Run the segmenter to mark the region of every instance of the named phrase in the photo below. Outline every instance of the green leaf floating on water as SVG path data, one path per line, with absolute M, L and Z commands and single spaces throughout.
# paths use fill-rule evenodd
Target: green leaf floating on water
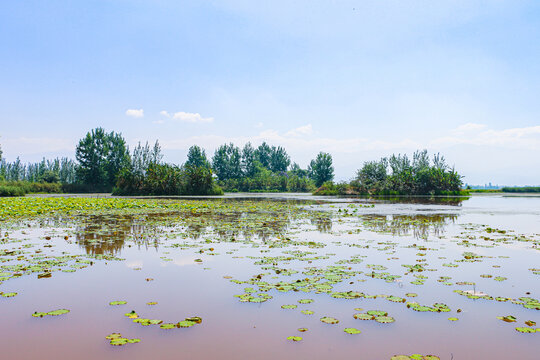
M 375 319 L 375 316 L 373 315 L 362 313 L 358 313 L 353 315 L 354 318 L 360 320 L 371 320 Z
M 290 336 L 286 338 L 288 339 L 286 340 L 296 341 L 294 342 L 301 341 L 303 338 L 299 336 Z
M 6 293 L 1 293 L 0 292 L 1 296 L 8 298 L 9 297 L 13 297 L 17 295 L 19 293 L 13 292 L 10 292 Z
M 313 315 L 314 313 L 314 311 L 308 310 L 302 310 L 301 313 L 307 315 Z
M 390 323 L 395 322 L 395 319 L 393 317 L 387 316 L 376 316 L 374 320 L 380 323 Z
M 366 314 L 378 317 L 376 316 L 387 316 L 388 314 L 387 312 L 378 310 L 370 310 L 366 312 L 368 313 Z
M 177 325 L 182 328 L 187 328 L 195 325 L 197 323 L 193 321 L 183 320 L 185 321 L 180 321 Z
M 344 331 L 345 332 L 349 334 L 357 334 L 361 333 L 361 331 L 355 328 L 345 328 Z
M 160 328 L 165 329 L 171 329 L 179 327 L 176 325 L 178 324 L 167 323 L 165 323 L 160 325 Z
M 70 311 L 71 310 L 63 309 L 58 309 L 60 310 L 56 310 L 44 313 L 36 312 L 31 316 L 39 317 L 43 317 L 44 315 L 57 316 L 69 313 Z
M 313 303 L 314 300 L 312 299 L 302 299 L 298 300 L 298 303 L 303 304 L 308 304 Z
M 511 315 L 507 315 L 509 316 L 498 316 L 497 319 L 507 322 L 516 322 L 517 318 Z
M 395 355 L 391 357 L 391 360 L 440 360 L 439 356 L 429 355 L 411 354 L 413 355 Z
M 35 312 L 31 315 L 34 317 L 43 317 L 47 315 L 49 313 L 43 312 Z
M 516 331 L 517 331 L 521 333 L 531 333 L 540 332 L 540 329 L 537 329 L 529 327 L 516 327 Z
M 328 324 L 335 324 L 339 323 L 339 320 L 332 317 L 323 317 L 319 320 L 322 322 Z
M 284 309 L 296 309 L 297 307 L 298 306 L 293 304 L 291 305 L 282 305 L 281 308 Z
M 113 301 L 108 304 L 110 305 L 123 305 L 127 304 L 127 301 Z
M 459 319 L 455 317 L 449 317 L 448 320 L 451 321 L 458 321 Z
M 130 343 L 137 343 L 141 341 L 141 340 L 137 338 L 131 339 L 125 338 L 119 333 L 113 333 L 105 337 L 106 339 L 110 340 L 110 344 L 114 346 L 121 346 Z

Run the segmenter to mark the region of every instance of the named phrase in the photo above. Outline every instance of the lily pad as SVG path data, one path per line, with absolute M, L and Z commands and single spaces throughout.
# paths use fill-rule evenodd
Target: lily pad
M 368 315 L 372 315 L 377 317 L 378 316 L 387 316 L 388 314 L 387 312 L 378 310 L 370 310 L 366 312 Z
M 110 305 L 123 305 L 127 304 L 127 301 L 113 301 L 108 304 Z
M 58 309 L 60 310 L 56 310 L 48 312 L 47 315 L 56 316 L 65 314 L 70 312 L 70 310 L 64 309 Z
M 332 317 L 323 317 L 319 320 L 322 322 L 328 324 L 335 324 L 339 323 L 339 320 Z
M 360 320 L 372 320 L 376 317 L 373 315 L 362 313 L 358 313 L 353 315 L 354 318 Z
M 182 328 L 187 328 L 195 325 L 196 323 L 196 322 L 184 320 L 185 321 L 180 321 L 177 325 Z
M 165 323 L 160 325 L 160 328 L 165 329 L 171 329 L 179 327 L 176 325 L 178 324 L 167 323 Z
M 293 304 L 291 305 L 282 305 L 281 308 L 284 309 L 296 309 L 297 307 L 298 306 Z
M 395 322 L 395 319 L 393 317 L 387 316 L 376 316 L 374 320 L 380 323 L 390 323 Z
M 355 328 L 345 328 L 344 331 L 345 332 L 349 334 L 357 334 L 361 333 L 361 331 Z
M 537 329 L 536 329 L 529 327 L 516 327 L 516 331 L 517 331 L 521 333 L 533 333 L 537 332 Z
M 299 336 L 291 336 L 287 337 L 287 340 L 294 341 L 294 342 L 301 341 L 303 338 Z

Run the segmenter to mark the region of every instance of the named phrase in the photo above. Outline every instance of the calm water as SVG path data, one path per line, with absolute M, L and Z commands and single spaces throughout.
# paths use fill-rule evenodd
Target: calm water
M 540 324 L 539 309 L 524 308 L 519 297 L 540 298 L 540 268 L 540 197 L 475 196 L 461 202 L 363 200 L 359 199 L 324 199 L 301 195 L 256 196 L 256 200 L 237 195 L 226 200 L 232 211 L 192 216 L 186 213 L 101 215 L 29 220 L 15 225 L 1 223 L 0 272 L 23 274 L 3 281 L 0 292 L 18 292 L 18 296 L 0 299 L 0 359 L 132 359 L 155 358 L 204 359 L 345 359 L 389 359 L 396 354 L 433 354 L 445 359 L 539 359 L 540 333 L 524 334 L 514 330 L 529 320 Z M 175 323 L 189 316 L 202 316 L 203 322 L 192 327 L 166 330 L 157 325 L 141 326 L 123 315 L 134 309 L 141 317 Z M 291 284 L 316 277 L 320 285 L 330 280 L 332 289 L 326 292 L 293 285 L 294 290 L 262 289 L 257 282 Z M 446 303 L 451 312 L 417 312 L 402 302 L 388 301 L 390 295 L 431 307 L 434 303 Z M 383 310 L 396 320 L 391 323 L 357 320 L 352 315 L 370 310 Z M 141 338 L 140 343 L 114 347 L 104 337 L 116 331 L 129 338 Z M 47 258 L 80 255 L 66 263 L 49 262 L 42 271 L 29 273 L 27 268 Z M 240 302 L 240 294 L 266 294 L 273 297 L 262 303 Z M 458 290 L 512 299 L 505 301 L 469 298 L 453 290 Z M 48 311 L 64 308 L 71 312 L 62 316 L 31 317 L 35 311 Z M 352 291 L 378 297 L 337 298 L 331 294 Z M 326 324 L 318 320 L 326 315 L 340 320 L 338 324 Z M 497 316 L 516 316 L 516 323 L 501 322 Z M 352 327 L 362 333 L 349 336 L 342 329 Z M 403 265 L 421 265 L 422 272 L 411 271 Z M 127 300 L 127 305 L 111 306 L 113 300 Z M 291 335 L 304 337 L 296 343 L 285 339 Z M 286 303 L 299 305 L 296 309 L 281 309 Z M 310 304 L 298 304 L 299 299 L 314 299 Z M 24 270 L 5 267 L 23 263 Z M 85 257 L 95 255 L 106 255 L 106 260 Z M 467 251 L 474 254 L 472 261 L 464 256 Z M 313 315 L 304 315 L 301 310 L 313 310 Z M 249 212 L 244 205 L 256 202 Z M 49 271 L 51 277 L 37 278 Z

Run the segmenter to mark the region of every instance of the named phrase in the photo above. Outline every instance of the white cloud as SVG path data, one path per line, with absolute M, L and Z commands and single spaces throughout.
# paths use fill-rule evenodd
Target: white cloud
M 492 146 L 509 149 L 540 150 L 540 126 L 536 126 L 519 128 L 512 128 L 500 130 L 489 129 L 485 126 L 481 126 L 478 124 L 466 124 L 459 127 L 452 132 L 456 135 L 443 137 L 435 139 L 431 142 L 431 146 L 450 146 L 468 144 L 466 145 L 487 146 Z M 463 131 L 465 129 L 470 131 Z
M 182 112 L 177 112 L 173 114 L 173 119 L 178 120 L 183 122 L 198 123 L 210 123 L 214 121 L 214 117 L 203 117 L 198 113 L 192 113 L 184 112 L 180 111 Z
M 144 110 L 142 109 L 128 109 L 125 114 L 128 116 L 136 118 L 142 118 L 144 115 Z
M 160 115 L 161 115 L 165 117 L 170 118 L 171 116 L 167 111 L 163 110 L 161 112 L 160 110 Z
M 312 134 L 313 132 L 312 126 L 311 124 L 307 124 L 309 125 L 302 126 L 291 130 L 286 133 L 285 132 L 285 136 L 298 137 Z
M 484 124 L 471 123 L 467 123 L 457 127 L 457 128 L 453 130 L 453 133 L 460 134 L 477 131 L 479 131 L 486 128 L 488 126 Z

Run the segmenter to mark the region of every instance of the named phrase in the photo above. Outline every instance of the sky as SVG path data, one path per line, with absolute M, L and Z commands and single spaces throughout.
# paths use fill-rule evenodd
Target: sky
M 74 157 L 76 142 L 95 126 L 122 133 L 131 148 L 139 142 L 160 142 L 167 162 L 179 164 L 185 161 L 188 147 L 197 143 L 211 156 L 219 145 L 229 141 L 241 146 L 250 140 L 255 146 L 264 141 L 285 147 L 293 160 L 305 168 L 319 151 L 332 153 L 337 180 L 350 180 L 363 163 L 396 153 L 409 153 L 424 148 L 443 155 L 470 184 L 540 185 L 540 2 L 515 0 L 367 0 L 285 0 L 258 1 L 246 0 L 198 1 L 162 0 L 23 0 L 0 1 L 0 145 L 8 162 L 18 157 L 25 162 L 60 156 Z

